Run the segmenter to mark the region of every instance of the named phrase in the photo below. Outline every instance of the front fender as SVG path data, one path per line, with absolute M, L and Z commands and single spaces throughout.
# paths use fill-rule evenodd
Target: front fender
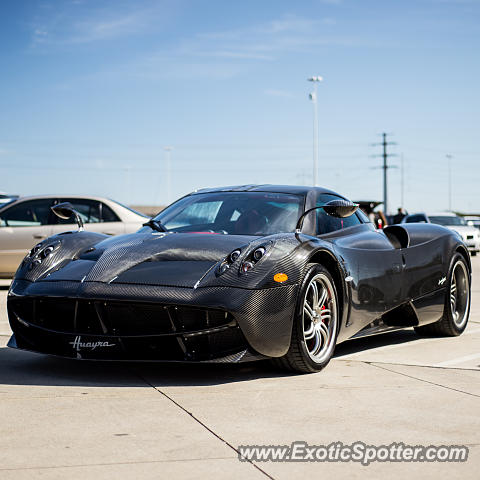
M 23 260 L 16 272 L 14 278 L 16 280 L 27 280 L 33 282 L 57 270 L 73 259 L 84 250 L 98 243 L 109 236 L 93 232 L 81 231 L 74 232 L 65 232 L 50 237 L 37 244 L 27 255 Z M 49 254 L 45 254 L 48 250 Z

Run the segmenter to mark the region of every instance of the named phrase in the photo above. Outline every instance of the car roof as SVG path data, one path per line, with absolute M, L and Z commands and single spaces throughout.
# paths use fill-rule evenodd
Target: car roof
M 413 213 L 406 215 L 409 217 L 419 215 L 425 215 L 429 217 L 432 216 L 443 216 L 454 217 L 458 216 L 454 213 L 450 212 L 415 212 L 417 213 Z
M 0 210 L 2 210 L 6 207 L 10 207 L 14 205 L 19 204 L 25 201 L 47 199 L 63 198 L 80 199 L 86 199 L 90 200 L 106 202 L 107 203 L 112 202 L 119 205 L 116 201 L 109 199 L 105 197 L 101 197 L 92 195 L 75 195 L 63 194 L 55 195 L 51 194 L 49 195 L 45 195 L 25 196 L 14 199 L 9 202 L 4 204 L 0 204 Z
M 113 201 L 113 200 L 103 197 L 92 195 L 88 195 L 66 194 L 50 194 L 46 195 L 35 195 L 23 196 L 16 198 L 17 202 L 29 200 L 57 198 L 64 198 L 87 199 L 103 201 Z
M 312 191 L 316 191 L 319 193 L 327 193 L 341 196 L 341 195 L 331 190 L 321 187 L 304 186 L 284 185 L 262 184 L 249 184 L 245 185 L 240 185 L 209 188 L 205 188 L 194 191 L 192 194 L 223 192 L 269 192 L 274 193 L 297 194 L 304 195 Z
M 428 216 L 440 216 L 453 217 L 457 217 L 457 215 L 455 213 L 451 212 L 426 212 L 425 214 Z

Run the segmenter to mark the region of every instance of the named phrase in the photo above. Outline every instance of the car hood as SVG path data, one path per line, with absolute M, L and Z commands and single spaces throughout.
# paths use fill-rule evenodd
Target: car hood
M 70 281 L 116 283 L 128 283 L 188 287 L 192 287 L 219 262 L 235 249 L 244 247 L 259 238 L 251 236 L 226 235 L 191 233 L 139 233 L 106 239 L 83 251 L 78 256 L 44 278 L 47 281 Z

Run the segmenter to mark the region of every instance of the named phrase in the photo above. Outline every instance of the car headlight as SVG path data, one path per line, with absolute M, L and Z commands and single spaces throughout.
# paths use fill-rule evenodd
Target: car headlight
M 41 251 L 39 255 L 43 259 L 47 258 L 54 250 L 54 246 L 53 245 L 49 245 Z
M 217 270 L 217 274 L 220 275 L 226 272 L 230 269 L 230 266 L 236 262 L 240 256 L 242 251 L 240 250 L 242 249 L 236 249 L 230 253 L 220 264 Z
M 24 261 L 24 264 L 29 261 L 29 269 L 32 269 L 35 265 L 39 265 L 51 255 L 57 248 L 60 244 L 60 242 L 50 244 L 40 243 L 34 246 L 27 255 Z
M 254 264 L 252 262 L 248 261 L 244 262 L 243 262 L 241 266 L 241 270 L 244 274 L 245 273 L 254 268 Z
M 27 257 L 31 258 L 31 257 L 35 256 L 36 253 L 41 249 L 43 245 L 42 243 L 39 243 L 33 247 L 29 252 L 27 255 Z
M 266 251 L 266 248 L 262 246 L 263 247 L 257 247 L 259 248 L 255 249 L 252 255 L 252 256 L 255 261 L 259 261 L 264 255 Z
M 254 268 L 257 263 L 264 257 L 267 251 L 268 245 L 263 245 L 256 248 L 245 258 L 240 267 L 240 273 L 246 273 Z
M 236 249 L 231 253 L 230 254 L 228 257 L 230 261 L 230 263 L 233 263 L 240 257 L 241 251 L 240 249 Z

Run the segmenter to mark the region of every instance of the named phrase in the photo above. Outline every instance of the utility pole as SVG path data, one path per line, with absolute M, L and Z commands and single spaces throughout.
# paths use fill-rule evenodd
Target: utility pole
M 404 155 L 402 152 L 401 157 L 401 207 L 404 208 Z
M 377 157 L 379 156 L 383 157 L 383 166 L 381 167 L 383 170 L 383 194 L 384 214 L 387 215 L 388 213 L 388 207 L 387 174 L 387 170 L 394 167 L 388 164 L 388 157 L 395 156 L 395 154 L 391 154 L 387 153 L 387 147 L 390 145 L 396 145 L 396 142 L 387 142 L 387 133 L 382 133 L 382 143 L 371 144 L 374 146 L 383 146 L 383 153 L 380 155 L 373 155 Z
M 447 210 L 452 211 L 452 184 L 451 165 L 451 161 L 453 157 L 451 154 L 447 154 L 446 156 L 448 164 L 448 205 L 449 205 Z
M 312 101 L 314 109 L 313 135 L 313 185 L 317 187 L 318 181 L 318 112 L 317 89 L 317 83 L 322 81 L 324 79 L 319 76 L 312 76 L 307 80 L 313 82 L 314 86 L 314 91 L 308 96 Z
M 171 201 L 171 152 L 174 148 L 171 146 L 165 146 L 164 149 L 166 153 L 166 172 L 167 194 L 167 205 L 169 205 Z

